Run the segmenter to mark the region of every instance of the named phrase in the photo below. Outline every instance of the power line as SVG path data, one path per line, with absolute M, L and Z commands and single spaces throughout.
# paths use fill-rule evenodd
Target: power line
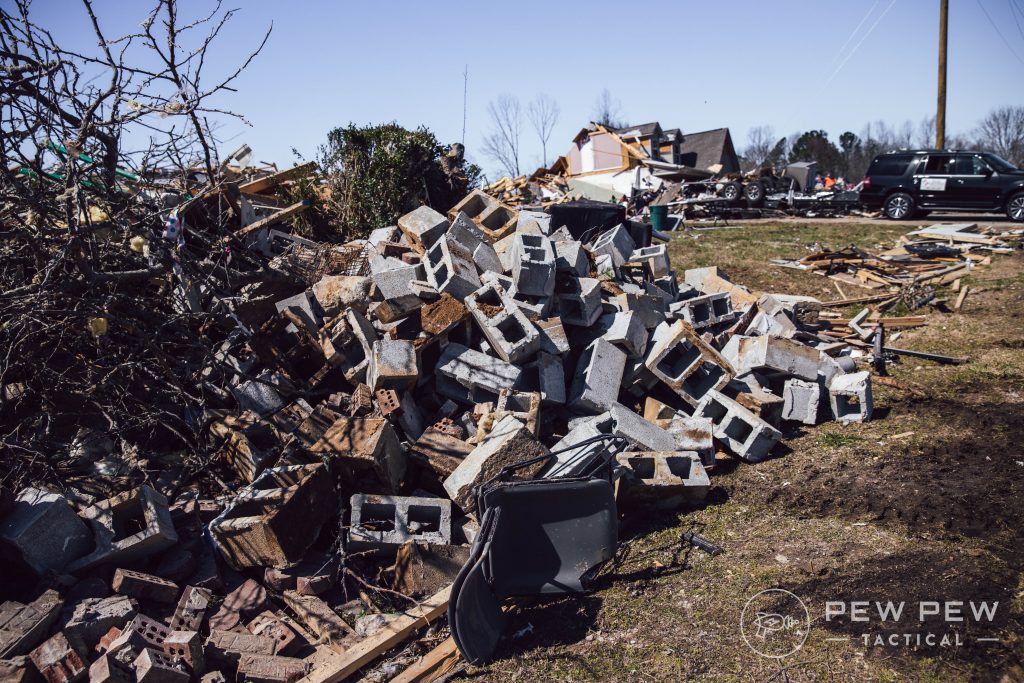
M 1019 31 L 1024 38 L 1024 28 L 1022 28 L 1021 24 L 1017 16 L 1018 11 L 1021 11 L 1019 7 L 1011 0 L 1007 0 L 1008 4 L 1010 7 L 1010 12 L 1013 17 Z
M 854 55 L 863 43 L 872 33 L 877 26 L 897 1 L 893 0 L 890 3 L 872 25 L 867 32 L 854 47 L 843 61 L 829 77 L 822 86 L 822 90 L 827 86 L 842 69 L 845 65 Z
M 990 24 L 999 36 L 1007 48 L 1015 57 L 1019 61 L 1024 65 L 1024 59 L 1021 58 L 1009 43 L 983 5 L 980 0 L 975 0 L 985 15 Z
M 829 68 L 833 68 L 843 55 L 844 51 L 879 4 L 880 0 L 875 0 L 874 4 L 869 9 L 850 34 L 842 46 L 838 50 Z

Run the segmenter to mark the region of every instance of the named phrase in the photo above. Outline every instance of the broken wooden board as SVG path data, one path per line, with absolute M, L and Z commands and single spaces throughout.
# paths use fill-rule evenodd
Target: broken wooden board
M 339 683 L 403 641 L 416 630 L 425 626 L 446 613 L 451 586 L 450 585 L 387 624 L 378 632 L 356 643 L 342 654 L 334 653 L 323 659 L 318 669 L 314 669 L 304 680 L 314 683 Z
M 273 188 L 285 181 L 303 177 L 310 174 L 316 169 L 316 162 L 308 162 L 286 170 L 256 179 L 247 183 L 239 185 L 238 189 L 243 193 L 259 193 Z
M 951 240 L 955 242 L 964 242 L 976 244 L 993 245 L 998 244 L 999 240 L 992 236 L 978 233 L 976 224 L 937 224 L 908 233 L 908 236 L 924 237 L 941 240 Z
M 276 213 L 256 221 L 242 228 L 234 233 L 234 237 L 242 237 L 259 231 L 269 226 L 277 223 L 285 219 L 298 214 L 308 209 L 311 203 L 307 200 L 303 200 L 292 205 Z
M 453 638 L 449 636 L 441 643 L 426 654 L 396 677 L 392 679 L 390 683 L 427 683 L 451 671 L 458 662 L 461 656 Z

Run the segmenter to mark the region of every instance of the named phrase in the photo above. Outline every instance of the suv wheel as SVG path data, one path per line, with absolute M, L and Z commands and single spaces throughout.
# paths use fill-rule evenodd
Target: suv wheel
M 1007 203 L 1006 212 L 1008 217 L 1015 222 L 1024 222 L 1024 192 L 1018 192 L 1012 196 Z
M 886 217 L 895 220 L 902 220 L 911 217 L 915 210 L 915 203 L 913 197 L 906 193 L 899 192 L 893 194 L 887 198 L 883 206 L 883 211 Z
M 725 184 L 721 191 L 721 197 L 730 201 L 734 201 L 740 197 L 742 190 L 740 184 L 735 182 L 730 182 Z
M 763 202 L 765 194 L 764 188 L 760 182 L 755 181 L 746 185 L 744 189 L 744 195 L 750 205 L 757 208 Z

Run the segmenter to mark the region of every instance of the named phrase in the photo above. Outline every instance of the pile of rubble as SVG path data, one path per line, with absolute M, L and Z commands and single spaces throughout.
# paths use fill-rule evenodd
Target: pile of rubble
M 294 173 L 248 185 L 253 194 L 215 193 L 235 224 L 232 234 L 248 257 L 294 279 L 269 278 L 218 292 L 176 270 L 178 305 L 223 329 L 194 375 L 209 399 L 203 415 L 183 411 L 173 418 L 204 427 L 217 452 L 190 480 L 157 457 L 105 479 L 116 495 L 100 499 L 75 486 L 58 493 L 35 483 L 16 492 L 0 489 L 0 540 L 22 594 L 0 606 L 0 657 L 4 680 L 93 681 L 291 681 L 308 674 L 317 680 L 341 680 L 444 612 L 448 587 L 467 558 L 480 524 L 477 495 L 482 485 L 520 464 L 519 479 L 570 479 L 584 474 L 597 449 L 612 460 L 621 507 L 671 509 L 705 500 L 717 455 L 755 463 L 772 455 L 786 424 L 868 420 L 872 414 L 871 377 L 844 354 L 848 346 L 824 334 L 820 303 L 810 298 L 751 292 L 715 268 L 673 269 L 665 244 L 652 244 L 650 225 L 622 220 L 612 226 L 588 224 L 586 208 L 557 224 L 545 210 L 515 210 L 476 190 L 444 215 L 424 205 L 361 240 L 341 245 L 319 244 L 274 228 L 306 203 L 251 208 L 259 193 L 298 175 Z M 192 218 L 182 210 L 174 240 L 189 241 Z M 416 607 L 399 617 L 380 614 L 416 600 Z M 93 458 L 109 460 L 115 444 L 105 444 Z M 189 205 L 210 211 L 210 195 Z

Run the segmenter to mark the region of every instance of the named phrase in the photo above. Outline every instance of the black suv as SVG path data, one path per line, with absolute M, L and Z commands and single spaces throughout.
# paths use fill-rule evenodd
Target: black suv
M 946 150 L 918 150 L 887 153 L 876 156 L 864 177 L 860 199 L 868 209 L 881 209 L 889 219 L 913 218 L 934 210 L 979 211 L 1004 211 L 1011 220 L 1024 222 L 1024 172 L 992 153 Z

